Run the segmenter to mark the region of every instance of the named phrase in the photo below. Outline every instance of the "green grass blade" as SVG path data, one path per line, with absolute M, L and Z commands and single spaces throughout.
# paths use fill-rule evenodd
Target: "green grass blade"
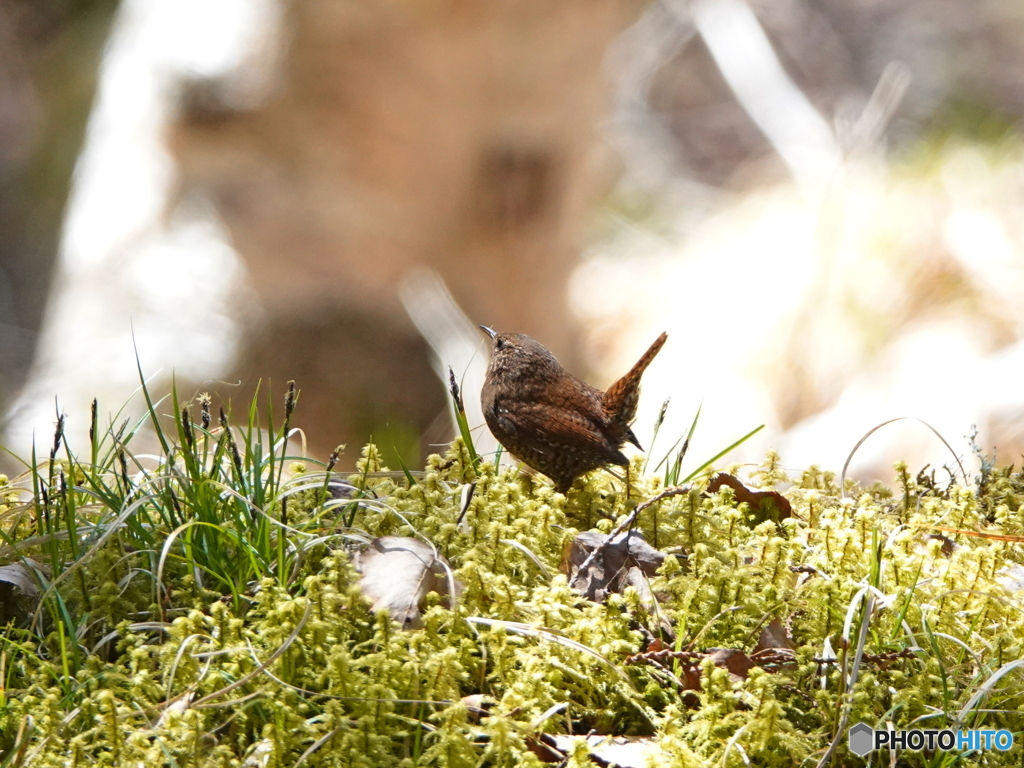
M 683 483 L 688 482 L 706 468 L 722 457 L 741 445 L 763 429 L 766 425 L 762 424 L 745 435 L 733 443 L 699 466 L 683 479 Z

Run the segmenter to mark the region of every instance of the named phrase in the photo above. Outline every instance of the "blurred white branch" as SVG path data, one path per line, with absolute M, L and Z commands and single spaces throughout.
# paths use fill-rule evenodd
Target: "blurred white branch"
M 677 141 L 648 103 L 651 86 L 658 71 L 679 52 L 696 33 L 692 20 L 674 12 L 660 0 L 648 7 L 635 24 L 621 34 L 609 48 L 605 67 L 615 86 L 612 114 L 606 125 L 607 138 L 624 159 L 627 173 L 645 186 L 659 186 L 672 177 L 680 157 Z
M 819 189 L 830 177 L 841 161 L 840 148 L 828 124 L 784 70 L 767 37 L 749 5 L 743 0 L 698 0 L 688 6 L 694 22 L 722 74 L 740 103 L 786 163 L 798 184 L 807 191 Z M 676 0 L 675 7 L 681 12 L 686 7 Z
M 399 285 L 399 295 L 408 314 L 432 350 L 434 368 L 447 391 L 449 384 L 449 366 L 453 371 L 462 391 L 467 418 L 478 452 L 483 455 L 496 451 L 498 443 L 485 425 L 480 399 L 488 361 L 488 353 L 482 332 L 463 312 L 449 292 L 441 276 L 435 271 L 425 268 L 417 268 L 406 273 Z M 450 409 L 454 406 L 449 400 Z
M 902 101 L 911 82 L 911 75 L 908 67 L 901 62 L 889 62 L 883 71 L 876 86 L 858 119 L 847 128 L 839 130 L 839 138 L 847 156 L 871 150 L 882 140 L 885 130 Z

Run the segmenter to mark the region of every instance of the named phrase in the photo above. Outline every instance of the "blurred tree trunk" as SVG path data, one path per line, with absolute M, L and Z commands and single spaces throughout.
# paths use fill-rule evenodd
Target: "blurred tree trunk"
M 80 0 L 73 2 L 49 0 L 0 0 L 0 403 L 9 402 L 14 391 L 22 385 L 32 357 L 48 294 L 65 202 L 93 96 L 98 68 L 117 0 Z
M 602 65 L 606 47 L 640 7 L 631 0 L 498 0 L 481 4 L 451 0 L 429 4 L 306 0 L 288 5 L 287 48 L 271 98 L 254 111 L 233 111 L 218 101 L 216 84 L 193 83 L 172 144 L 181 165 L 183 192 L 198 190 L 215 201 L 267 310 L 267 325 L 253 338 L 245 374 L 298 379 L 303 389 L 302 424 L 320 450 L 401 424 L 421 435 L 444 407 L 444 391 L 429 367 L 426 350 L 400 305 L 395 286 L 409 269 L 420 264 L 436 269 L 473 320 L 539 337 L 571 366 L 580 362 L 566 305 L 566 286 L 590 209 L 614 181 L 609 154 L 596 133 L 610 102 Z

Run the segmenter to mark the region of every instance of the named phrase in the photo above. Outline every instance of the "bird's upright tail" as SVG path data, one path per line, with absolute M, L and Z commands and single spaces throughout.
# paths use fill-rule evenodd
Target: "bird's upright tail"
M 641 376 L 665 343 L 667 339 L 667 333 L 662 333 L 629 372 L 612 385 L 603 396 L 602 403 L 605 411 L 613 421 L 626 430 L 635 417 L 639 396 L 639 385 Z

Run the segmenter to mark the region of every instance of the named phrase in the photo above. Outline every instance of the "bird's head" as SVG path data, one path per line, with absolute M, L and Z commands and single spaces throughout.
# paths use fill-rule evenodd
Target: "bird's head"
M 530 364 L 535 366 L 553 363 L 557 365 L 557 361 L 549 350 L 530 336 L 523 334 L 497 332 L 486 326 L 479 327 L 490 337 L 492 353 L 490 368 L 494 369 L 513 364 Z

